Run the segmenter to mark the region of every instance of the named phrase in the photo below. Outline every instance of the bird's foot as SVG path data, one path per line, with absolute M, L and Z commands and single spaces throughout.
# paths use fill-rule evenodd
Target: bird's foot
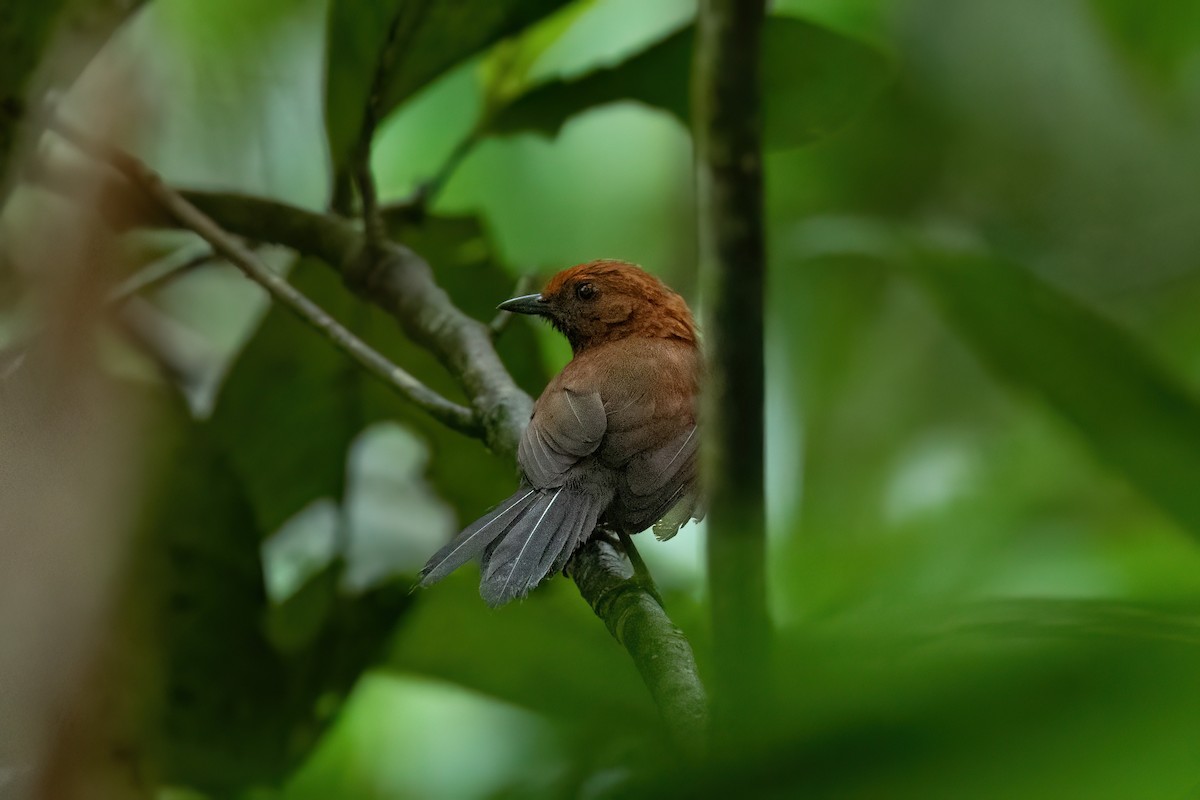
M 621 544 L 623 551 L 633 567 L 633 574 L 631 581 L 639 588 L 652 596 L 659 605 L 665 609 L 665 605 L 650 572 L 628 533 L 619 530 L 616 534 Z

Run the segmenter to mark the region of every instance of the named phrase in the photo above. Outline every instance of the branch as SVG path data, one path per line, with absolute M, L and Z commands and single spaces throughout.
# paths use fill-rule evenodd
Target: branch
M 697 157 L 700 246 L 709 362 L 704 412 L 708 435 L 704 456 L 709 487 L 708 554 L 715 664 L 716 729 L 731 742 L 744 738 L 764 709 L 769 631 L 765 586 L 763 297 L 765 273 L 762 164 L 761 45 L 765 0 L 700 0 L 693 75 L 693 123 Z
M 577 553 L 568 566 L 567 572 L 577 585 L 581 594 L 617 641 L 626 648 L 655 700 L 673 740 L 687 755 L 696 756 L 703 754 L 707 727 L 707 699 L 688 640 L 672 622 L 651 592 L 633 580 L 625 557 L 604 536 L 595 536 Z
M 288 247 L 337 268 L 353 290 L 394 317 L 410 339 L 431 352 L 460 384 L 479 416 L 484 442 L 495 452 L 515 458 L 517 441 L 532 412 L 532 399 L 516 386 L 495 351 L 488 326 L 463 313 L 435 281 L 431 267 L 408 247 L 386 240 L 378 261 L 367 267 L 361 265 L 371 257 L 363 233 L 345 218 L 305 210 L 277 201 L 231 194 L 184 191 L 181 195 L 217 221 L 229 232 Z
M 484 438 L 492 449 L 514 458 L 520 436 L 531 415 L 532 399 L 517 387 L 496 354 L 489 327 L 463 314 L 435 282 L 429 265 L 410 249 L 390 241 L 384 254 L 385 262 L 368 272 L 375 277 L 362 292 L 366 298 L 394 315 L 409 336 L 435 354 L 461 382 L 481 417 Z M 694 755 L 707 730 L 705 694 L 689 643 L 648 590 L 629 578 L 628 564 L 610 545 L 595 539 L 576 554 L 567 568 L 582 595 L 621 645 L 627 649 L 669 729 L 684 752 Z M 237 195 L 184 192 L 187 197 L 232 231 L 295 249 L 335 266 L 352 263 L 366 252 L 363 234 L 343 219 L 300 209 L 275 201 Z
M 429 350 L 459 382 L 472 403 L 481 429 L 477 433 L 493 451 L 515 458 L 518 442 L 532 411 L 532 399 L 515 384 L 496 353 L 489 327 L 460 311 L 434 279 L 432 269 L 420 256 L 397 242 L 385 241 L 380 262 L 368 269 L 354 268 L 369 256 L 364 234 L 345 218 L 302 209 L 281 202 L 235 194 L 182 191 L 176 194 L 230 233 L 286 247 L 338 269 L 355 291 L 393 316 L 412 340 Z M 629 577 L 626 563 L 612 549 L 593 542 L 576 554 L 568 568 L 580 591 L 634 661 L 665 721 L 685 752 L 695 753 L 697 740 L 704 735 L 704 691 L 689 644 L 648 591 Z M 116 226 L 144 225 L 181 226 L 180 220 L 162 215 L 138 216 L 119 214 L 109 220 Z M 57 176 L 45 171 L 38 177 L 53 182 Z M 109 192 L 119 192 L 126 187 L 111 186 Z
M 488 327 L 462 313 L 435 282 L 429 264 L 404 246 L 390 242 L 385 253 L 386 263 L 372 270 L 373 282 L 362 290 L 365 297 L 395 316 L 409 336 L 435 354 L 460 381 L 481 418 L 484 439 L 492 449 L 514 458 L 520 436 L 531 415 L 532 399 L 516 386 L 496 354 Z M 627 564 L 609 547 L 589 543 L 573 559 L 568 568 L 581 593 L 633 659 L 665 721 L 685 752 L 693 753 L 704 730 L 704 691 L 690 646 L 647 590 L 628 578 Z M 235 195 L 186 192 L 187 197 L 232 231 L 296 249 L 336 267 L 362 257 L 366 247 L 363 234 L 343 219 L 299 209 L 274 201 Z
M 201 267 L 218 260 L 218 256 L 210 249 L 180 261 L 178 252 L 154 263 L 118 284 L 108 295 L 107 302 L 111 304 L 120 304 L 153 288 L 158 288 Z M 163 261 L 173 262 L 164 266 Z
M 82 151 L 112 166 L 169 214 L 180 226 L 196 233 L 218 253 L 239 268 L 248 277 L 266 289 L 271 296 L 321 333 L 362 367 L 447 426 L 470 435 L 478 435 L 480 428 L 473 411 L 447 400 L 365 343 L 308 298 L 267 267 L 255 254 L 177 192 L 166 186 L 158 174 L 128 153 L 96 141 L 59 118 L 53 118 L 51 128 Z

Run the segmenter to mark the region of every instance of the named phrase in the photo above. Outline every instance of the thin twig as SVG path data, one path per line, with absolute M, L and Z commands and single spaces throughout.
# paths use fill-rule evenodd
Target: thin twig
M 362 216 L 370 258 L 362 262 L 367 265 L 374 264 L 386 248 L 387 232 L 384 218 L 379 206 L 377 189 L 371 169 L 371 158 L 374 136 L 382 117 L 382 109 L 387 80 L 396 69 L 399 60 L 405 53 L 433 0 L 423 0 L 423 2 L 403 4 L 397 11 L 389 27 L 384 46 L 372 78 L 359 136 L 353 156 L 354 179 L 359 189 Z
M 405 221 L 418 221 L 424 217 L 438 196 L 466 158 L 486 136 L 483 126 L 478 126 L 459 142 L 431 177 L 419 183 L 407 197 L 380 205 L 380 212 L 385 222 L 400 220 Z
M 108 295 L 107 302 L 113 304 L 119 304 L 152 288 L 158 288 L 200 267 L 218 260 L 218 256 L 210 249 L 169 267 L 162 268 L 162 258 L 118 284 Z
M 210 250 L 164 269 L 161 259 L 116 286 L 108 295 L 104 304 L 114 309 L 113 319 L 118 329 L 151 359 L 170 380 L 181 386 L 189 386 L 196 380 L 193 372 L 180 365 L 181 359 L 171 357 L 159 348 L 152 347 L 150 338 L 145 331 L 146 325 L 138 325 L 147 318 L 144 309 L 135 308 L 131 302 L 138 299 L 138 295 L 149 288 L 159 286 L 217 258 Z M 0 381 L 8 378 L 20 368 L 34 342 L 46 333 L 44 324 L 28 333 L 23 340 L 0 351 Z
M 498 338 L 508 326 L 514 316 L 513 312 L 505 311 L 499 311 L 489 324 L 488 328 L 493 339 Z M 514 288 L 513 295 L 518 296 L 526 293 L 533 284 L 534 280 L 533 276 L 526 274 L 519 278 Z
M 320 332 L 361 366 L 449 427 L 469 435 L 478 436 L 481 431 L 480 423 L 472 410 L 447 400 L 365 343 L 308 298 L 264 265 L 258 257 L 177 192 L 166 186 L 159 175 L 130 154 L 94 140 L 59 117 L 54 117 L 50 127 L 85 153 L 109 164 L 157 203 L 183 227 L 190 229 L 211 245 L 216 252 L 231 262 L 299 317 Z
M 433 176 L 421 184 L 418 190 L 421 202 L 426 206 L 430 205 L 450 180 L 464 161 L 486 137 L 486 132 L 482 125 L 478 125 L 457 144 Z

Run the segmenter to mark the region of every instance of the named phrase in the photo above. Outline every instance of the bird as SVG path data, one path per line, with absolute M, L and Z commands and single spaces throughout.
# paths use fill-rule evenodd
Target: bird
M 688 519 L 702 516 L 698 474 L 698 407 L 703 367 L 696 326 L 685 300 L 654 275 L 627 261 L 604 259 L 571 266 L 552 276 L 540 293 L 511 298 L 497 306 L 500 310 L 544 318 L 569 341 L 574 356 L 538 397 L 517 449 L 521 480 L 517 491 L 462 531 L 427 561 L 418 586 L 429 587 L 477 556 L 482 556 L 480 595 L 493 608 L 525 596 L 549 574 L 563 570 L 573 555 L 598 529 L 626 537 L 654 526 L 658 538 L 671 538 Z

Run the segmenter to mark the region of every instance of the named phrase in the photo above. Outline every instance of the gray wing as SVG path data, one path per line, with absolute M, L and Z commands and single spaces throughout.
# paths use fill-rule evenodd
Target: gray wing
M 696 481 L 699 438 L 697 426 L 693 423 L 657 448 L 637 454 L 629 460 L 624 473 L 621 490 L 621 500 L 625 516 L 632 528 L 643 529 L 659 521 L 673 508 L 693 493 Z
M 518 447 L 518 462 L 527 482 L 535 488 L 544 489 L 562 486 L 568 471 L 583 458 L 591 454 L 599 447 L 607 428 L 607 417 L 599 392 L 579 393 L 564 388 L 549 391 L 539 399 L 534 415 L 523 435 Z

